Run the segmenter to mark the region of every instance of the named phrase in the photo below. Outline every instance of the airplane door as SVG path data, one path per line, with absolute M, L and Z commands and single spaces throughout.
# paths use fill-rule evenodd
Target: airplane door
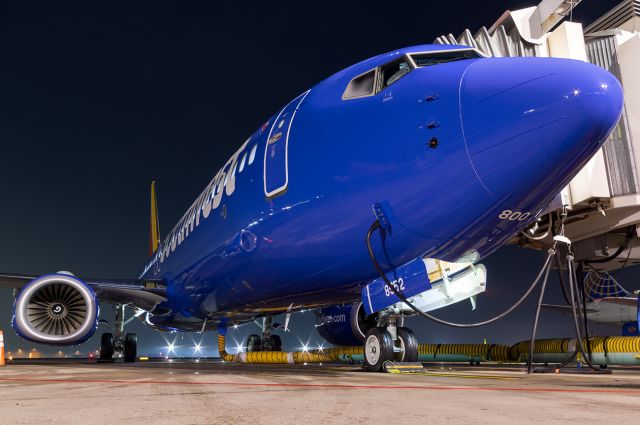
M 267 139 L 264 156 L 264 191 L 265 195 L 268 199 L 272 199 L 286 192 L 288 185 L 288 147 L 291 129 L 295 116 L 303 101 L 310 91 L 306 91 L 288 104 L 278 115 L 271 127 Z

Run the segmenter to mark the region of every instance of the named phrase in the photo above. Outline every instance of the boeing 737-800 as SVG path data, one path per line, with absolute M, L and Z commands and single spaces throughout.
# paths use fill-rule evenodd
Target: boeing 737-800
M 374 237 L 372 247 L 383 268 L 406 296 L 434 292 L 429 259 L 452 263 L 474 263 L 493 252 L 537 218 L 540 213 L 601 146 L 620 117 L 624 98 L 619 82 L 606 70 L 580 61 L 549 58 L 488 58 L 466 46 L 419 45 L 382 54 L 346 68 L 295 97 L 241 144 L 240 148 L 214 173 L 211 181 L 162 242 L 152 213 L 151 257 L 138 277 L 125 281 L 72 276 L 69 272 L 44 275 L 1 274 L 0 285 L 20 289 L 15 301 L 13 325 L 17 333 L 28 340 L 55 345 L 76 344 L 87 340 L 97 328 L 99 301 L 134 308 L 149 326 L 166 331 L 224 331 L 228 325 L 303 309 L 346 305 L 358 320 L 344 324 L 361 340 L 368 333 L 374 339 L 385 333 L 386 317 L 395 313 L 387 308 L 400 300 L 393 294 L 371 285 L 381 282 L 368 254 L 365 236 L 373 222 L 383 222 L 381 237 Z M 104 359 L 123 348 L 126 361 L 135 360 L 135 338 L 108 334 L 101 340 Z M 391 334 L 405 361 L 418 355 L 399 339 L 412 334 L 407 330 Z M 370 369 L 375 370 L 385 358 L 365 358 Z

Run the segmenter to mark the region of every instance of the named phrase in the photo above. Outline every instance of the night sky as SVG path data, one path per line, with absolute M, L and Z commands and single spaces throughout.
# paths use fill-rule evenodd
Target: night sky
M 67 269 L 78 275 L 114 278 L 136 277 L 147 259 L 149 182 L 157 179 L 161 230 L 164 236 L 227 159 L 251 133 L 292 98 L 324 78 L 360 60 L 404 46 L 431 42 L 437 36 L 490 25 L 506 10 L 535 5 L 536 1 L 474 1 L 446 2 L 218 2 L 122 1 L 82 2 L 35 2 L 3 1 L 0 5 L 0 228 L 0 271 L 40 274 Z M 467 301 L 437 313 L 444 318 L 475 322 L 502 310 L 521 294 L 541 265 L 543 253 L 508 246 L 484 261 L 489 273 L 488 291 L 478 299 L 478 310 L 472 312 Z M 510 343 L 527 338 L 534 301 L 533 297 L 509 318 L 489 327 L 469 331 L 445 328 L 413 318 L 409 321 L 421 342 L 483 341 Z M 202 335 L 159 334 L 136 322 L 127 329 L 139 335 L 141 352 L 156 352 L 165 345 L 163 338 L 188 346 Z M 284 337 L 285 348 L 297 348 L 299 341 L 319 343 L 310 312 L 293 316 L 293 333 Z M 0 290 L 0 329 L 4 329 L 8 348 L 36 346 L 18 339 L 10 327 L 12 296 L 10 290 Z M 585 1 L 573 12 L 575 21 L 588 23 L 619 2 L 615 0 Z M 572 336 L 567 317 L 548 312 L 543 318 L 540 336 Z M 624 286 L 637 289 L 636 270 L 630 269 L 617 274 Z M 231 334 L 238 340 L 259 328 L 249 324 Z M 205 335 L 205 354 L 214 355 L 214 334 Z M 547 302 L 561 302 L 554 279 Z M 101 330 L 81 350 L 97 348 Z M 111 305 L 102 304 L 102 316 L 112 319 Z M 600 333 L 619 334 L 618 328 L 600 327 Z

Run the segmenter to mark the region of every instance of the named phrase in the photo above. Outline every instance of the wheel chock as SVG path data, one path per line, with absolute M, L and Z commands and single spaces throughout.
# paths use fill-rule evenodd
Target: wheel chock
M 388 373 L 424 373 L 424 367 L 421 362 L 398 362 L 388 361 L 383 364 L 383 370 Z

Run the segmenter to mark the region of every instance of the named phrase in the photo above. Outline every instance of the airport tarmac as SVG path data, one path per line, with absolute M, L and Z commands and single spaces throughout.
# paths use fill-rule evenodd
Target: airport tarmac
M 196 362 L 141 362 L 134 364 L 102 364 L 77 361 L 22 361 L 0 369 L 0 424 L 304 424 L 387 423 L 410 424 L 512 424 L 525 423 L 562 424 L 567 423 L 597 424 L 608 423 L 625 424 L 640 423 L 640 369 L 615 369 L 612 375 L 538 374 L 526 375 L 521 367 L 427 365 L 425 374 L 409 375 L 364 372 L 356 365 L 271 366 L 234 364 L 208 360 Z

